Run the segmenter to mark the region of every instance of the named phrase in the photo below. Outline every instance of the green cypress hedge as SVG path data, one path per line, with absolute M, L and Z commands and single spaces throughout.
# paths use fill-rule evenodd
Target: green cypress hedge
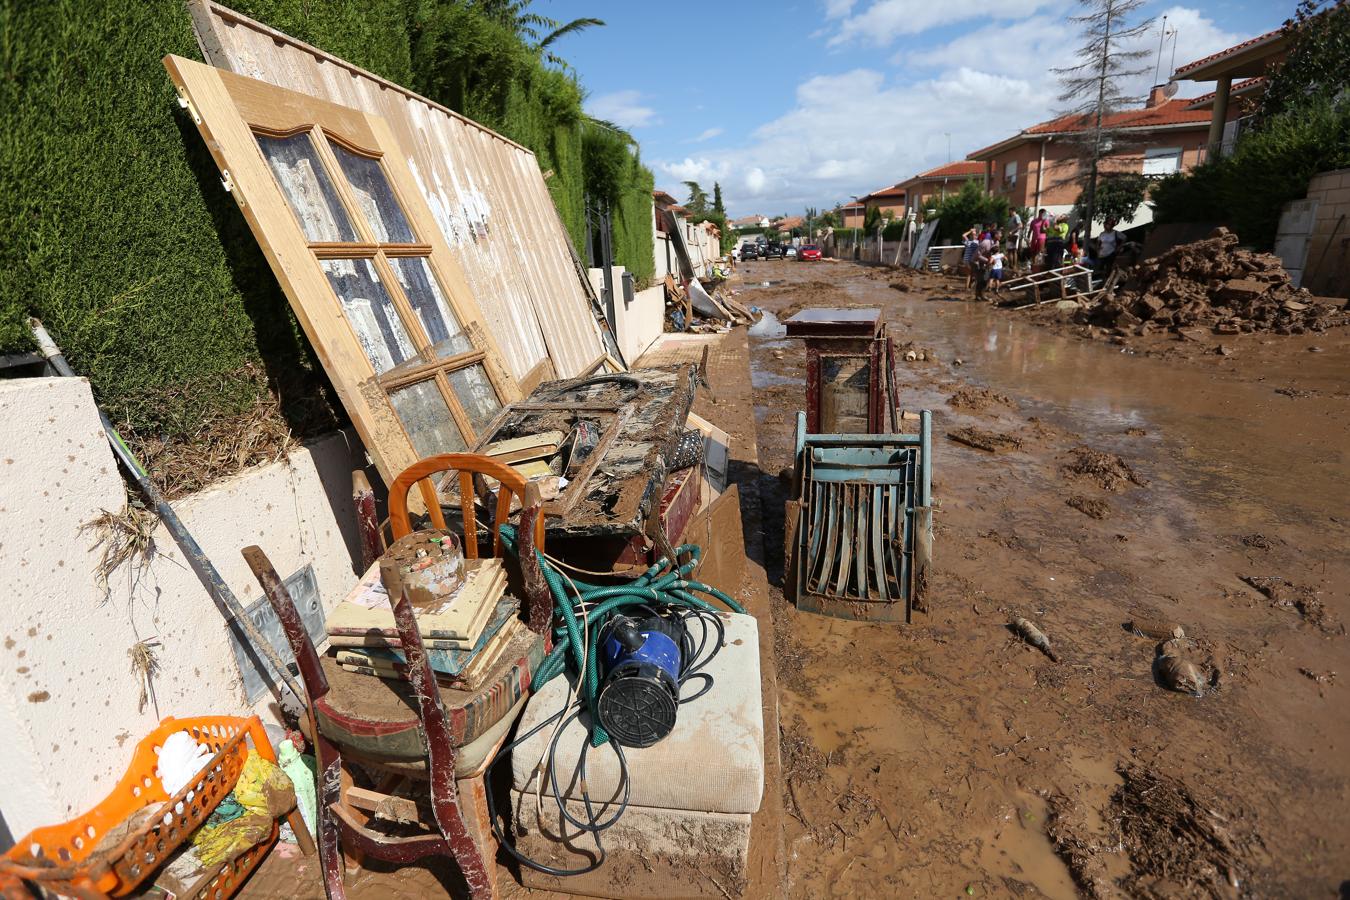
M 132 438 L 188 445 L 210 440 L 201 423 L 252 410 L 275 394 L 291 429 L 303 436 L 339 422 L 331 392 L 277 285 L 192 123 L 179 110 L 161 58 L 168 53 L 201 58 L 183 0 L 0 0 L 0 290 L 0 353 L 31 348 L 24 318 L 34 313 L 44 320 L 77 370 L 89 376 L 101 403 Z M 578 248 L 584 239 L 582 93 L 573 76 L 545 66 L 517 34 L 464 0 L 236 0 L 237 10 L 437 100 L 535 150 L 564 223 Z M 636 164 L 626 178 L 617 245 L 622 263 L 651 272 L 650 172 Z

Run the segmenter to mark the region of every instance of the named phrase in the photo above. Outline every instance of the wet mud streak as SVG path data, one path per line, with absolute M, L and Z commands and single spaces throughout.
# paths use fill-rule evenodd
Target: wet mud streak
M 1318 798 L 1350 787 L 1350 722 L 1335 712 L 1345 685 L 1321 674 L 1350 667 L 1350 640 L 1311 626 L 1295 605 L 1280 606 L 1238 578 L 1253 573 L 1287 579 L 1343 622 L 1347 600 L 1350 491 L 1343 435 L 1350 426 L 1350 342 L 1342 329 L 1304 336 L 1246 335 L 1238 356 L 1182 351 L 1176 334 L 1154 357 L 1127 351 L 1152 339 L 1130 336 L 1130 347 L 1054 333 L 1028 314 L 974 304 L 958 279 L 855 266 L 771 261 L 742 265 L 746 282 L 782 282 L 753 292 L 754 304 L 783 317 L 808 306 L 881 307 L 897 347 L 901 407 L 934 410 L 935 558 L 926 611 L 910 627 L 856 623 L 797 612 L 781 598 L 781 518 L 796 410 L 804 408 L 803 354 L 790 340 L 751 338 L 767 568 L 774 585 L 789 868 L 785 896 L 1164 896 L 1283 897 L 1336 895 L 1350 854 L 1350 821 Z M 1154 678 L 1159 639 L 1135 635 L 1126 624 L 1145 614 L 1192 638 L 1187 658 L 1213 677 L 1202 698 L 1168 690 Z M 1009 631 L 1018 615 L 1037 623 L 1064 661 L 1056 663 Z M 1293 403 L 1272 387 L 1315 391 Z M 1006 451 L 972 450 L 962 436 Z M 1281 434 L 1279 452 L 1256 451 Z

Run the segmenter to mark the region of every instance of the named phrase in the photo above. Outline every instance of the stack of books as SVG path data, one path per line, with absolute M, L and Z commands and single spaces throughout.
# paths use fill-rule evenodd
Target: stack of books
M 519 617 L 518 601 L 505 595 L 506 576 L 500 559 L 465 560 L 466 582 L 452 597 L 436 598 L 431 609 L 414 603 L 414 612 L 432 668 L 441 684 L 459 690 L 474 690 L 479 687 L 510 641 L 526 627 Z M 406 660 L 393 616 L 393 612 L 376 563 L 328 617 L 329 644 L 339 665 L 346 670 L 392 679 L 407 679 Z

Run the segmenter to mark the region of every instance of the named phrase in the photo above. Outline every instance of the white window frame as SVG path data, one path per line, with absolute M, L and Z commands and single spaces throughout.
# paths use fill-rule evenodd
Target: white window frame
M 1183 148 L 1179 147 L 1153 147 L 1145 149 L 1142 166 L 1142 174 L 1146 176 L 1155 176 L 1159 177 L 1172 174 L 1181 171 Z M 1172 163 L 1171 168 L 1162 168 L 1169 159 Z
M 1017 182 L 1017 161 L 1013 160 L 1005 164 L 1003 172 L 1003 180 L 1006 187 L 1015 187 Z

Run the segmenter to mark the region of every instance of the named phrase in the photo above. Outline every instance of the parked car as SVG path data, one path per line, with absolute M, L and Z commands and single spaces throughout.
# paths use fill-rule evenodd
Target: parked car
M 797 255 L 797 247 L 790 246 L 785 248 L 784 253 L 785 258 L 795 258 Z
M 814 245 L 805 245 L 799 251 L 796 258 L 800 261 L 817 261 L 822 258 L 820 248 Z
M 759 246 L 755 243 L 747 243 L 742 245 L 741 250 L 741 256 L 742 260 L 750 260 L 759 258 Z
M 764 258 L 769 259 L 776 258 L 781 259 L 784 255 L 784 249 L 781 244 L 774 242 L 769 242 L 764 249 Z

